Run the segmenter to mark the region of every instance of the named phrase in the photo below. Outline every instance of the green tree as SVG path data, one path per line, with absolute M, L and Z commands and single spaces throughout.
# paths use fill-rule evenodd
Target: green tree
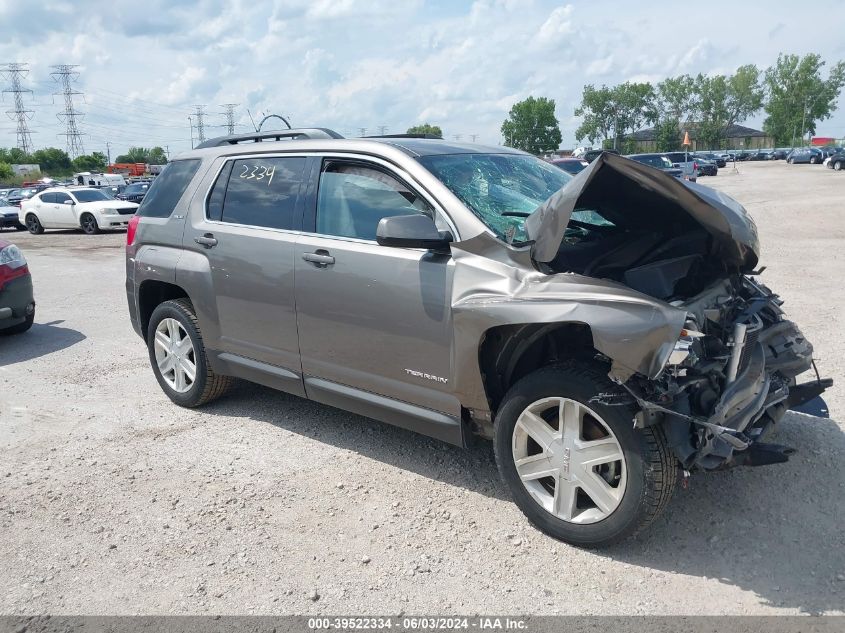
M 12 180 L 15 175 L 13 170 L 10 164 L 5 162 L 0 162 L 0 182 L 8 182 Z
M 148 163 L 151 150 L 149 148 L 139 147 L 130 147 L 126 154 L 120 155 L 116 158 L 116 163 Z
M 671 118 L 659 120 L 655 126 L 655 137 L 656 149 L 661 152 L 676 151 L 680 150 L 682 141 L 681 135 L 682 135 L 679 119 Z
M 515 104 L 510 110 L 508 119 L 503 122 L 501 129 L 505 139 L 505 145 L 532 153 L 537 154 L 557 149 L 560 145 L 562 138 L 558 120 L 555 115 L 555 100 L 542 97 L 529 97 L 524 100 Z
M 840 93 L 845 83 L 845 62 L 840 61 L 831 67 L 827 79 L 822 79 L 821 71 L 825 63 L 818 54 L 809 54 L 802 57 L 795 55 L 779 55 L 777 63 L 765 71 L 765 82 L 768 98 L 764 108 L 767 115 L 763 127 L 767 134 L 774 137 L 778 145 L 792 145 L 806 133 L 813 135 L 816 131 L 816 123 L 830 118 L 835 110 Z
M 159 165 L 165 165 L 168 161 L 166 154 L 163 148 L 157 146 L 149 150 L 146 161 L 138 161 L 141 162 L 147 162 L 148 164 Z
M 744 65 L 737 69 L 735 74 L 728 76 L 721 75 L 709 76 L 699 74 L 695 81 L 698 113 L 700 118 L 696 132 L 697 140 L 708 148 L 719 148 L 726 137 L 728 129 L 735 124 L 741 123 L 761 109 L 763 105 L 764 91 L 761 82 L 760 72 L 755 65 Z
M 79 171 L 104 172 L 108 164 L 107 158 L 102 152 L 94 152 L 89 155 L 81 155 L 72 161 L 73 170 Z
M 424 123 L 424 124 L 413 126 L 407 129 L 407 134 L 428 134 L 437 136 L 442 138 L 442 131 L 440 127 L 436 125 L 432 125 L 428 123 Z
M 18 148 L 0 148 L 0 162 L 11 164 L 32 164 L 36 161 L 33 160 L 32 156 L 27 154 Z
M 592 143 L 602 140 L 612 139 L 612 147 L 618 149 L 622 147 L 622 141 L 626 133 L 635 131 L 647 123 L 654 123 L 658 117 L 655 92 L 651 84 L 626 82 L 617 86 L 596 88 L 590 84 L 584 87 L 581 104 L 575 111 L 575 115 L 584 118 L 575 133 L 577 140 L 587 139 Z
M 33 162 L 39 164 L 41 171 L 53 175 L 66 175 L 72 172 L 72 165 L 71 160 L 66 152 L 57 148 L 45 148 L 33 152 L 32 157 Z

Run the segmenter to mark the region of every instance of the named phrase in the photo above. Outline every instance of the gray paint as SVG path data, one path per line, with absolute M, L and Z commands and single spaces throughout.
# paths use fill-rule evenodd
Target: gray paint
M 193 301 L 214 371 L 232 374 L 462 444 L 461 406 L 484 418 L 490 410 L 477 357 L 486 331 L 503 324 L 578 323 L 590 326 L 596 348 L 612 360 L 611 376 L 621 382 L 636 372 L 653 379 L 660 373 L 684 323 L 685 312 L 619 284 L 568 273 L 546 274 L 534 263 L 553 259 L 572 210 L 600 170 L 612 170 L 615 177 L 633 180 L 664 201 L 669 197 L 717 238 L 724 256 L 747 266 L 757 255 L 756 231 L 740 206 L 725 196 L 689 187 L 671 176 L 616 156 L 604 154 L 526 220 L 535 244 L 516 247 L 500 242 L 446 187 L 414 159 L 439 147 L 438 143 L 326 139 L 200 149 L 188 155 L 202 158 L 204 162 L 170 220 L 141 219 L 135 245 L 127 250 L 127 291 L 134 323 L 138 319 L 137 292 L 147 280 L 169 280 L 183 289 Z M 209 222 L 205 217 L 204 202 L 223 161 L 236 155 L 353 156 L 388 168 L 424 196 L 456 234 L 450 254 L 440 255 L 423 250 L 380 246 L 374 242 Z M 319 250 L 335 258 L 332 265 L 316 265 L 302 256 Z M 195 237 L 212 232 L 219 244 L 210 250 L 193 242 Z M 461 146 L 455 152 L 479 151 Z

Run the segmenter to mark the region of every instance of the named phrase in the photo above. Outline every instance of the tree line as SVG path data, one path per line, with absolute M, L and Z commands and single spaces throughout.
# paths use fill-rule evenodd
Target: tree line
M 28 154 L 17 148 L 0 148 L 0 181 L 10 182 L 15 180 L 15 175 L 11 165 L 17 164 L 38 165 L 42 173 L 57 177 L 67 176 L 73 173 L 86 171 L 95 172 L 104 172 L 108 165 L 107 156 L 101 152 L 95 152 L 72 159 L 65 151 L 57 148 L 48 148 L 40 149 Z M 160 165 L 167 163 L 167 157 L 163 148 L 159 147 L 148 148 L 138 147 L 130 147 L 127 153 L 119 156 L 115 159 L 115 163 L 143 163 Z
M 683 131 L 694 129 L 698 147 L 720 148 L 724 143 L 729 129 L 764 110 L 766 116 L 762 129 L 780 146 L 793 146 L 807 134 L 815 134 L 817 123 L 832 116 L 845 81 L 845 60 L 831 66 L 826 79 L 821 75 L 826 62 L 816 53 L 803 56 L 781 54 L 774 65 L 763 71 L 750 64 L 739 67 L 732 75 L 683 75 L 668 78 L 654 85 L 647 82 L 626 82 L 612 86 L 584 85 L 580 104 L 573 113 L 583 119 L 575 134 L 577 140 L 598 143 L 627 152 L 634 151 L 630 134 L 646 126 L 653 126 L 658 151 L 680 150 Z M 543 97 L 531 97 L 513 106 L 501 129 L 506 145 L 537 154 L 557 149 L 561 141 L 559 123 L 555 115 L 555 100 Z

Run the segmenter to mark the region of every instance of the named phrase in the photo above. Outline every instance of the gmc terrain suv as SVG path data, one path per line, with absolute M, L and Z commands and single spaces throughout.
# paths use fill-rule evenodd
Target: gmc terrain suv
M 668 503 L 678 478 L 690 471 L 785 462 L 792 449 L 763 441 L 765 434 L 790 408 L 820 394 L 833 381 L 818 378 L 797 387 L 793 377 L 812 367 L 812 346 L 784 315 L 779 298 L 759 281 L 757 228 L 742 207 L 725 195 L 607 152 L 574 177 L 542 160 L 518 151 L 410 137 L 344 139 L 328 129 L 312 129 L 210 140 L 170 163 L 151 187 L 128 230 L 126 290 L 133 327 L 146 342 L 153 371 L 164 392 L 178 405 L 195 408 L 223 395 L 233 378 L 245 379 L 464 446 L 475 436 L 493 440 L 499 469 L 518 506 L 537 527 L 554 537 L 585 547 L 616 542 L 649 524 Z

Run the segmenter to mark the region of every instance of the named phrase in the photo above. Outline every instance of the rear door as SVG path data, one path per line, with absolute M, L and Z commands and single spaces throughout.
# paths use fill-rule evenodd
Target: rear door
M 42 225 L 47 228 L 53 228 L 56 219 L 55 204 L 55 199 L 57 194 L 50 192 L 46 192 L 33 197 L 30 201 L 26 203 L 27 211 L 34 210 Z
M 214 314 L 220 337 L 215 340 L 217 360 L 225 366 L 227 372 L 295 393 L 303 395 L 297 332 L 294 293 L 295 242 L 301 220 L 300 189 L 309 158 L 301 156 L 228 156 L 218 168 L 219 172 L 206 198 L 192 204 L 191 221 L 187 226 L 183 242 L 185 249 L 193 252 L 194 257 L 180 261 L 180 269 L 197 274 L 202 267 L 210 282 L 205 299 L 211 303 L 209 313 Z

